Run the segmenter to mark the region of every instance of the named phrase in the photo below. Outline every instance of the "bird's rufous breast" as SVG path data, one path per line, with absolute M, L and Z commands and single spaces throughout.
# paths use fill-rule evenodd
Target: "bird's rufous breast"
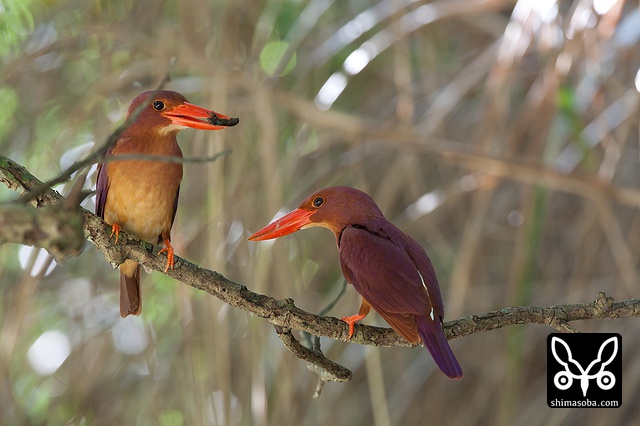
M 182 169 L 181 165 L 151 161 L 127 161 L 127 167 L 122 167 L 123 162 L 107 163 L 110 189 L 107 196 L 104 217 L 107 223 L 117 223 L 126 231 L 154 244 L 158 242 L 158 237 L 164 232 L 168 233 L 171 229 L 175 199 L 182 176 Z

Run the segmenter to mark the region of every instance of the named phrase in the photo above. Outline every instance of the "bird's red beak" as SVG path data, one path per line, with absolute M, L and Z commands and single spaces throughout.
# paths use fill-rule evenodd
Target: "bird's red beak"
M 261 241 L 276 238 L 287 235 L 299 230 L 305 226 L 312 223 L 310 218 L 317 210 L 310 211 L 301 209 L 296 209 L 266 226 L 249 237 L 249 240 L 254 241 Z
M 170 110 L 162 113 L 162 115 L 168 118 L 175 124 L 192 128 L 206 130 L 218 130 L 234 126 L 239 123 L 239 118 L 234 118 L 209 110 L 187 102 Z

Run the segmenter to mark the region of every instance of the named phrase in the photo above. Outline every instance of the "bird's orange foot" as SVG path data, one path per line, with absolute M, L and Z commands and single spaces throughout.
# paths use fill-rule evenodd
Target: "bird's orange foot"
M 112 230 L 110 235 L 110 239 L 115 233 L 115 243 L 119 242 L 118 241 L 119 233 L 121 229 L 120 225 L 114 222 L 112 225 Z
M 354 333 L 355 327 L 355 323 L 360 320 L 367 316 L 366 315 L 358 314 L 354 314 L 356 315 L 342 317 L 341 320 L 347 323 L 349 327 L 348 341 L 349 340 L 350 340 Z
M 169 239 L 165 239 L 164 242 L 165 246 L 164 248 L 160 250 L 159 254 L 164 253 L 162 252 L 167 252 L 167 262 L 165 270 L 167 273 L 169 269 L 174 269 L 174 250 L 170 243 Z

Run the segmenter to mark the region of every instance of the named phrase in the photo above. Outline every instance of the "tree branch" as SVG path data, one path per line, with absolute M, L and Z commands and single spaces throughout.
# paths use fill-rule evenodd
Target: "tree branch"
M 30 206 L 11 204 L 0 204 L 0 245 L 7 243 L 16 243 L 41 247 L 47 250 L 59 263 L 70 257 L 78 256 L 81 252 L 85 241 L 83 233 L 84 217 L 77 209 L 71 210 L 66 209 L 62 206 L 53 205 L 37 210 Z
M 279 300 L 248 290 L 246 286 L 233 282 L 217 272 L 203 268 L 177 256 L 174 270 L 169 270 L 166 275 L 193 287 L 206 292 L 233 306 L 250 312 L 269 321 L 274 327 L 286 347 L 298 357 L 312 364 L 320 376 L 320 380 L 347 381 L 350 377 L 350 371 L 326 358 L 319 349 L 309 349 L 300 344 L 292 334 L 292 329 L 347 342 L 348 326 L 336 318 L 315 315 L 296 307 L 292 299 Z M 640 299 L 634 299 L 618 302 L 600 292 L 596 301 L 587 303 L 558 305 L 545 307 L 526 306 L 505 308 L 483 314 L 467 316 L 444 324 L 445 334 L 449 340 L 513 325 L 534 323 L 547 325 L 562 332 L 577 332 L 568 322 L 592 319 L 614 319 L 640 316 Z M 117 245 L 109 236 L 112 228 L 101 219 L 83 208 L 65 208 L 59 223 L 67 223 L 72 214 L 80 212 L 84 217 L 83 235 L 103 252 L 107 260 L 115 267 L 127 259 L 131 259 L 163 274 L 167 259 L 157 254 L 160 248 L 121 231 Z M 358 324 L 350 341 L 354 343 L 376 346 L 413 346 L 391 329 Z M 21 194 L 42 184 L 23 167 L 5 157 L 0 156 L 0 181 Z M 62 205 L 63 196 L 49 189 L 40 194 L 32 204 L 37 207 Z M 38 239 L 38 233 L 34 231 L 33 238 L 18 241 L 17 237 L 11 240 L 47 248 L 44 240 Z M 45 208 L 31 211 L 29 215 L 49 214 Z M 1 229 L 13 227 L 6 217 Z M 67 251 L 61 249 L 68 255 L 76 253 L 73 248 Z M 0 210 L 0 215 L 4 215 L 4 210 Z
M 351 371 L 325 357 L 319 348 L 310 349 L 301 344 L 293 335 L 291 329 L 279 326 L 274 326 L 277 334 L 285 346 L 289 350 L 300 359 L 308 362 L 312 365 L 312 369 L 319 377 L 322 382 L 330 381 L 343 382 L 351 380 L 352 375 Z

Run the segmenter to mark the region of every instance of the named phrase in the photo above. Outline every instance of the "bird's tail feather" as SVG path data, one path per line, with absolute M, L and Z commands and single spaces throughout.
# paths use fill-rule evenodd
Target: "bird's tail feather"
M 443 328 L 439 321 L 434 321 L 427 317 L 416 317 L 416 321 L 418 328 L 418 332 L 425 346 L 442 372 L 450 378 L 458 380 L 463 377 L 463 372 L 445 337 Z
M 141 299 L 140 284 L 141 268 L 138 263 L 131 276 L 127 276 L 121 269 L 120 272 L 120 315 L 124 318 L 131 314 L 136 315 L 140 315 L 142 306 Z

